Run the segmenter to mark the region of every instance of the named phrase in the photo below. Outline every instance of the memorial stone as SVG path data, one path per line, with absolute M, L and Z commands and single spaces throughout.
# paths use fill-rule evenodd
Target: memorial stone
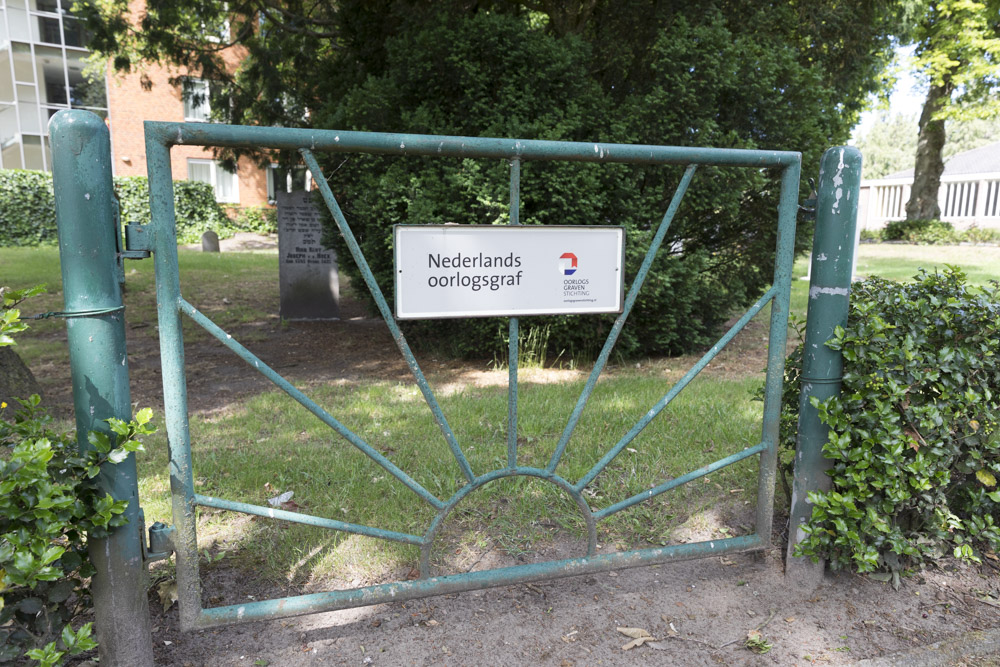
M 335 252 L 321 245 L 322 228 L 319 212 L 312 203 L 309 192 L 299 191 L 290 193 L 277 191 L 280 304 L 280 318 L 288 320 L 330 320 L 339 318 L 339 282 Z
M 210 230 L 203 233 L 201 237 L 202 252 L 220 252 L 219 236 L 213 231 Z

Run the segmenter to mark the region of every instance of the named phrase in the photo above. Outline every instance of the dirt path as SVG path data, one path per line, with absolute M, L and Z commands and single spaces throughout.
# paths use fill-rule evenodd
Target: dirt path
M 155 648 L 158 664 L 190 667 L 236 665 L 477 665 L 490 664 L 594 665 L 839 665 L 918 647 L 962 633 L 994 627 L 1000 622 L 1000 610 L 977 599 L 974 590 L 998 592 L 995 572 L 961 566 L 952 571 L 928 571 L 905 580 L 897 593 L 886 584 L 851 575 L 834 576 L 815 592 L 795 592 L 784 579 L 777 549 L 760 554 L 706 559 L 427 599 L 186 634 L 178 633 L 176 608 L 163 615 L 152 599 Z M 620 627 L 642 628 L 658 642 L 623 651 L 630 638 L 616 630 Z M 233 573 L 217 567 L 205 573 L 205 588 L 225 590 Z M 747 633 L 756 628 L 772 648 L 763 655 L 746 648 Z M 254 597 L 288 595 L 288 591 L 271 588 Z M 996 664 L 971 660 L 938 664 Z

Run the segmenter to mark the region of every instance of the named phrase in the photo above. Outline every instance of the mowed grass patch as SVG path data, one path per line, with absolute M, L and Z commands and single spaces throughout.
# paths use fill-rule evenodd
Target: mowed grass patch
M 282 393 L 271 391 L 232 406 L 225 414 L 192 416 L 191 427 L 196 492 L 260 505 L 288 490 L 304 513 L 423 536 L 436 511 L 424 500 Z M 709 378 L 694 381 L 584 492 L 592 508 L 604 507 L 759 442 L 761 404 L 751 397 L 763 380 L 754 377 L 732 380 Z M 373 581 L 416 566 L 419 552 L 413 547 L 266 519 L 239 520 L 233 513 L 202 509 L 199 519 L 201 546 L 227 550 L 273 579 L 302 582 L 316 580 Z M 374 383 L 316 387 L 311 391 L 316 401 L 435 496 L 446 500 L 466 482 L 414 385 Z M 510 554 L 532 550 L 561 536 L 584 538 L 586 526 L 575 503 L 555 485 L 537 480 L 515 479 L 485 486 L 467 497 L 448 518 L 449 528 L 474 542 L 489 534 L 490 544 Z M 599 541 L 634 546 L 668 543 L 673 528 L 705 508 L 721 502 L 754 506 L 758 457 L 753 458 L 612 516 L 599 524 Z M 591 468 L 671 386 L 667 377 L 618 376 L 601 381 L 557 471 L 573 483 Z M 506 389 L 502 387 L 468 387 L 441 398 L 441 405 L 476 475 L 506 466 Z M 520 465 L 545 467 L 582 387 L 582 382 L 559 384 L 524 384 L 521 388 Z M 165 441 L 160 433 L 140 460 L 141 493 L 147 521 L 170 521 Z
M 178 250 L 178 260 L 182 295 L 225 329 L 248 323 L 276 320 L 279 306 L 278 266 L 276 255 L 265 253 L 203 253 L 199 251 Z M 44 283 L 47 287 L 47 292 L 23 304 L 22 315 L 64 310 L 58 247 L 47 246 L 31 248 L 0 248 L 1 284 L 17 289 Z M 126 281 L 124 295 L 126 322 L 130 325 L 143 323 L 155 326 L 157 315 L 153 260 L 125 262 Z M 68 351 L 43 339 L 65 335 L 65 321 L 59 318 L 32 321 L 30 330 L 18 338 L 18 353 L 32 363 L 68 363 Z M 187 318 L 181 318 L 185 339 L 192 342 L 208 339 L 209 335 Z M 147 331 L 155 336 L 155 327 L 151 326 Z

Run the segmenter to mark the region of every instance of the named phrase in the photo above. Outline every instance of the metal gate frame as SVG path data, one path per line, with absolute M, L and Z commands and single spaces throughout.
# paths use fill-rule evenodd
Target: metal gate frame
M 801 156 L 792 152 L 582 143 L 145 122 L 146 147 L 152 214 L 152 249 L 154 253 L 174 520 L 181 627 L 191 629 L 406 600 L 433 595 L 767 547 L 771 533 L 780 401 L 786 341 Z M 314 151 L 436 157 L 505 159 L 510 162 L 510 221 L 519 225 L 520 166 L 526 160 L 560 160 L 581 162 L 686 165 L 685 171 L 627 295 L 624 308 L 613 327 L 546 468 L 517 466 L 517 318 L 510 319 L 507 467 L 475 475 L 393 316 L 314 155 Z M 184 299 L 179 284 L 170 151 L 174 145 L 298 150 L 309 168 L 390 331 L 468 483 L 446 501 L 437 498 L 264 363 Z M 772 286 L 582 479 L 572 482 L 556 474 L 558 463 L 627 318 L 666 232 L 699 165 L 781 169 L 776 261 Z M 189 317 L 438 511 L 425 535 L 412 535 L 201 495 L 194 490 L 187 409 L 181 313 Z M 269 517 L 421 546 L 421 578 L 358 588 L 202 609 L 195 516 L 198 505 Z M 632 441 L 762 308 L 772 304 L 762 437 L 756 445 L 600 510 L 591 510 L 581 491 Z M 554 483 L 577 502 L 588 529 L 588 553 L 583 557 L 431 578 L 428 557 L 437 531 L 452 508 L 468 494 L 495 479 L 526 475 Z M 759 453 L 760 462 L 755 534 L 726 539 L 601 555 L 595 554 L 597 521 L 692 480 Z
M 152 218 L 150 226 L 126 225 L 124 249 L 118 247 L 116 279 L 122 279 L 121 257 L 154 254 L 173 514 L 172 546 L 176 553 L 181 628 L 187 630 L 406 600 L 441 594 L 764 548 L 769 545 L 772 520 L 780 403 L 786 341 L 801 156 L 793 152 L 540 141 L 150 122 L 144 123 Z M 507 466 L 475 475 L 413 356 L 315 158 L 314 151 L 456 158 L 500 158 L 510 162 L 510 224 L 518 224 L 521 162 L 539 160 L 687 166 L 626 297 L 624 309 L 615 322 L 546 468 L 517 465 L 518 319 L 510 317 Z M 438 499 L 188 303 L 180 293 L 170 150 L 179 145 L 298 150 L 310 170 L 380 310 L 467 482 L 450 499 Z M 555 472 L 698 165 L 781 169 L 776 256 L 772 286 L 680 380 L 578 481 L 566 480 Z M 408 534 L 196 494 L 194 487 L 188 422 L 181 315 L 185 314 L 438 511 L 424 535 Z M 195 516 L 198 505 L 279 519 L 420 546 L 422 578 L 358 588 L 202 609 Z M 582 491 L 637 436 L 761 309 L 771 303 L 768 360 L 761 441 L 739 452 L 602 509 L 591 511 Z M 451 509 L 470 493 L 496 479 L 523 475 L 551 482 L 575 499 L 588 529 L 588 553 L 583 557 L 452 575 L 430 577 L 429 555 L 435 536 Z M 595 554 L 597 521 L 758 453 L 760 457 L 755 533 L 726 539 L 600 555 Z M 77 252 L 84 263 L 81 238 L 67 240 L 75 224 L 92 213 L 68 208 L 112 207 L 109 148 L 104 146 L 92 162 L 90 139 L 101 135 L 107 144 L 107 128 L 84 112 L 57 113 L 51 124 L 56 171 L 61 253 Z M 123 329 L 120 296 L 107 295 L 113 311 L 90 317 L 98 324 L 112 323 Z M 123 372 L 127 407 L 127 369 L 121 332 L 122 363 L 106 386 L 119 390 Z M 67 270 L 64 257 L 64 286 L 86 269 Z M 79 425 L 86 394 L 75 392 Z M 95 426 L 93 408 L 85 424 Z M 93 298 L 83 289 L 78 298 Z M 119 366 L 105 358 L 104 366 Z

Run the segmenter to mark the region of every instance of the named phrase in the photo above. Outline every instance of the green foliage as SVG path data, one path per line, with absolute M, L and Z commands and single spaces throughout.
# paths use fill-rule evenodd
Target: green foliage
M 0 170 L 0 246 L 38 245 L 57 242 L 56 222 L 51 173 L 19 170 Z M 214 230 L 224 239 L 239 230 L 239 223 L 234 224 L 216 201 L 213 188 L 209 184 L 193 181 L 174 181 L 174 196 L 178 243 L 196 243 L 204 231 Z M 147 177 L 115 177 L 115 188 L 119 198 L 122 223 L 149 224 L 151 220 Z M 248 218 L 254 225 L 261 226 L 260 217 L 266 218 L 266 214 Z
M 237 216 L 234 227 L 239 231 L 250 232 L 261 234 L 272 234 L 277 232 L 277 213 L 276 209 L 257 206 L 241 208 Z
M 50 417 L 40 406 L 40 398 L 35 395 L 19 401 L 20 409 L 0 403 L 0 597 L 0 663 L 26 656 L 44 665 L 61 665 L 64 658 L 96 648 L 89 623 L 74 631 L 70 622 L 89 602 L 86 580 L 95 573 L 86 553 L 86 538 L 106 536 L 111 528 L 124 524 L 127 501 L 116 501 L 101 488 L 98 479 L 102 465 L 122 462 L 130 453 L 143 449 L 138 439 L 155 431 L 149 424 L 152 414 L 149 409 L 139 410 L 131 422 L 108 419 L 108 432 L 91 432 L 88 437 L 91 448 L 81 453 L 74 435 L 53 430 Z M 13 344 L 9 334 L 23 330 L 17 305 L 39 289 L 17 291 L 3 290 L 3 316 L 0 320 L 0 345 Z
M 822 0 L 759 4 L 730 0 L 665 1 L 605 0 L 583 3 L 546 3 L 534 8 L 498 0 L 475 3 L 347 0 L 258 12 L 254 6 L 199 0 L 147 4 L 147 14 L 133 22 L 126 0 L 108 0 L 79 7 L 93 35 L 91 49 L 111 59 L 117 71 L 130 71 L 144 61 L 170 62 L 213 82 L 212 92 L 229 100 L 211 106 L 218 119 L 234 123 L 518 138 L 794 150 L 804 152 L 803 175 L 815 174 L 823 149 L 845 141 L 869 94 L 880 86 L 900 16 L 896 4 L 850 0 L 833 5 Z M 664 245 L 620 344 L 623 355 L 685 351 L 710 339 L 732 310 L 753 301 L 771 280 L 777 192 L 775 174 L 750 170 L 701 168 Z M 391 225 L 397 222 L 503 224 L 508 218 L 507 166 L 498 162 L 343 155 L 319 158 L 383 291 L 391 298 Z M 522 165 L 521 220 L 526 224 L 621 224 L 627 229 L 627 276 L 631 278 L 680 178 L 680 168 L 530 162 Z M 503 355 L 496 321 L 407 324 L 414 341 L 448 333 L 443 345 L 463 354 Z M 612 318 L 550 319 L 549 353 L 593 353 L 607 332 Z M 224 19 L 230 22 L 232 39 L 247 50 L 237 71 L 225 64 L 211 35 Z M 327 244 L 339 244 L 339 234 L 328 225 Z M 353 261 L 341 265 L 357 280 Z M 284 165 L 298 156 L 277 156 Z
M 545 30 L 528 30 L 520 18 L 496 14 L 436 18 L 386 38 L 384 67 L 341 96 L 339 105 L 316 113 L 319 125 L 369 130 L 404 127 L 413 132 L 568 140 L 600 139 L 635 143 L 692 144 L 739 147 L 825 145 L 825 139 L 807 138 L 818 128 L 796 122 L 816 100 L 796 97 L 786 108 L 772 98 L 781 83 L 800 91 L 816 85 L 813 72 L 796 66 L 794 50 L 768 49 L 729 26 L 721 15 L 714 12 L 695 22 L 676 17 L 664 35 L 653 40 L 645 66 L 651 70 L 642 92 L 618 101 L 586 72 L 593 57 L 592 46 L 575 36 L 560 39 Z M 748 170 L 705 168 L 699 172 L 655 262 L 616 349 L 623 356 L 682 352 L 710 342 L 731 311 L 755 298 L 770 281 L 775 239 L 776 180 L 771 175 Z M 342 206 L 377 281 L 392 299 L 392 223 L 436 223 L 505 224 L 508 219 L 508 167 L 499 161 L 443 160 L 359 156 L 338 174 L 336 185 Z M 633 279 L 682 172 L 679 168 L 530 162 L 521 171 L 521 221 L 525 224 L 622 224 L 626 229 L 626 280 Z M 413 342 L 438 340 L 448 352 L 461 355 L 492 355 L 502 348 L 502 329 L 494 319 L 406 323 L 405 330 Z M 546 318 L 550 354 L 596 355 L 614 320 L 612 316 Z M 738 110 L 762 106 L 773 107 L 757 127 Z M 348 250 L 331 223 L 324 238 L 345 257 Z M 360 273 L 351 261 L 343 268 L 360 284 Z M 525 317 L 525 332 L 541 324 Z M 724 69 L 722 62 L 749 64 Z M 712 79 L 697 73 L 713 71 Z M 718 109 L 725 109 L 721 127 Z
M 861 241 L 904 241 L 915 244 L 931 245 L 967 243 L 978 244 L 993 244 L 1000 243 L 1000 230 L 992 228 L 973 225 L 964 230 L 955 230 L 951 223 L 932 219 L 930 220 L 901 220 L 889 222 L 883 229 L 873 230 L 863 230 L 860 237 Z
M 919 220 L 896 220 L 888 222 L 882 232 L 882 240 L 900 240 L 912 243 L 928 244 L 957 243 L 961 237 L 950 223 L 939 220 Z
M 831 431 L 823 453 L 833 461 L 831 491 L 809 494 L 814 511 L 797 554 L 827 558 L 833 567 L 852 567 L 862 573 L 884 568 L 896 571 L 911 563 L 952 553 L 961 558 L 976 559 L 974 546 L 1000 547 L 1000 492 L 996 481 L 1000 471 L 1000 283 L 986 289 L 968 288 L 963 272 L 951 267 L 940 274 L 921 272 L 913 283 L 899 284 L 875 278 L 854 285 L 847 329 L 839 328 L 827 345 L 844 353 L 844 375 L 841 395 L 814 405 Z M 798 399 L 800 362 L 793 362 L 784 391 L 782 447 L 792 447 Z M 801 360 L 801 344 L 794 357 Z
M 183 180 L 173 182 L 177 238 L 179 243 L 197 243 L 204 232 L 210 230 L 215 231 L 222 238 L 235 234 L 232 223 L 216 200 L 213 188 L 208 184 L 200 182 Z M 121 216 L 123 223 L 147 224 L 151 222 L 148 181 L 146 177 L 134 176 L 115 178 L 115 185 L 121 207 Z
M 917 148 L 918 129 L 917 116 L 883 112 L 867 132 L 859 137 L 855 144 L 864 156 L 863 179 L 876 179 L 913 167 Z M 949 122 L 942 157 L 946 160 L 951 156 L 995 142 L 1000 134 L 1000 119 L 955 119 Z
M 0 246 L 29 246 L 56 242 L 55 211 L 51 175 L 45 172 L 24 170 L 0 170 Z

